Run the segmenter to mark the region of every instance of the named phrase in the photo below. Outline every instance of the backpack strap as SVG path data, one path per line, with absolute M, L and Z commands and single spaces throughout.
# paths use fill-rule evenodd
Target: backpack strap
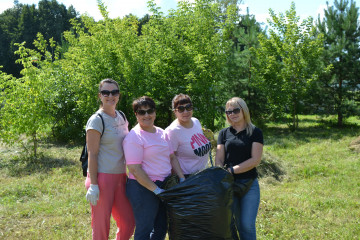
M 101 114 L 99 112 L 98 115 L 101 119 L 103 127 L 102 133 L 101 136 L 101 138 L 104 133 L 104 131 L 105 127 L 103 118 Z
M 127 120 L 125 114 L 120 110 L 118 110 L 118 111 L 123 118 L 126 123 Z

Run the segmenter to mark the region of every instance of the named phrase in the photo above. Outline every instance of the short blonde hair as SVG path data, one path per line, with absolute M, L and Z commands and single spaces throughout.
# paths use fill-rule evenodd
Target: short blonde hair
M 233 97 L 226 102 L 226 108 L 227 110 L 230 106 L 234 108 L 240 107 L 243 112 L 246 128 L 247 135 L 251 136 L 255 127 L 252 123 L 250 117 L 250 113 L 246 103 L 244 100 L 238 97 Z M 227 121 L 230 125 L 233 125 L 231 121 L 228 116 L 229 115 L 226 115 Z

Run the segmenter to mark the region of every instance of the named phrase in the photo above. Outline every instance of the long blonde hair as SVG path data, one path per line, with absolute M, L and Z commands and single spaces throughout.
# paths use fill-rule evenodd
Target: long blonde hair
M 235 108 L 240 107 L 243 112 L 245 123 L 246 132 L 248 136 L 251 136 L 255 127 L 252 123 L 250 117 L 250 113 L 248 108 L 247 105 L 244 100 L 238 97 L 233 97 L 226 102 L 226 109 L 231 106 L 231 107 Z M 232 124 L 232 123 L 228 116 L 229 115 L 226 115 L 227 121 L 231 126 Z

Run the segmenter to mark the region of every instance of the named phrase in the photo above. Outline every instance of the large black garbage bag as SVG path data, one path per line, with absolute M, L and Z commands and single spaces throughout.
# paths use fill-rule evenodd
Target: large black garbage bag
M 167 205 L 169 225 L 169 234 L 170 240 L 183 240 L 206 239 L 213 240 L 218 239 L 227 240 L 232 240 L 230 227 L 232 213 L 231 208 L 233 200 L 233 176 L 224 169 L 217 167 L 213 167 L 204 170 L 190 177 L 185 181 L 171 188 L 160 194 L 160 197 Z

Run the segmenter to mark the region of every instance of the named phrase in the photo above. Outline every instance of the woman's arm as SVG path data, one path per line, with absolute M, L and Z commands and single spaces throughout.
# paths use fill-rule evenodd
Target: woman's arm
M 153 182 L 142 168 L 141 164 L 129 164 L 127 166 L 131 174 L 135 176 L 136 179 L 139 183 L 140 184 L 149 190 L 153 192 L 157 187 L 157 185 Z
M 253 142 L 252 147 L 251 154 L 251 158 L 237 165 L 233 166 L 234 173 L 237 174 L 241 173 L 246 172 L 252 169 L 260 164 L 263 150 L 263 144 L 257 142 Z
M 219 144 L 217 145 L 215 161 L 215 166 L 223 167 L 225 158 L 225 146 L 223 144 Z
M 170 159 L 172 167 L 172 168 L 176 174 L 177 174 L 179 178 L 181 178 L 185 179 L 185 177 L 182 171 L 179 163 L 177 158 L 174 153 L 172 154 L 170 154 Z
M 86 138 L 88 154 L 88 167 L 90 178 L 90 183 L 93 184 L 97 185 L 98 184 L 97 180 L 98 164 L 98 156 L 100 145 L 100 143 L 101 133 L 95 130 L 91 129 L 87 131 Z

